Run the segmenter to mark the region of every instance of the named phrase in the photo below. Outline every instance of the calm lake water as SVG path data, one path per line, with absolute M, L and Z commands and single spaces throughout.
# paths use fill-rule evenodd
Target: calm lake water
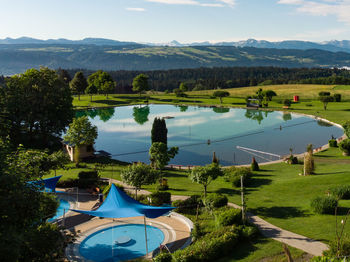
M 131 106 L 83 111 L 79 111 L 77 115 L 88 115 L 92 123 L 98 127 L 98 136 L 95 146 L 95 150 L 103 150 L 112 154 L 112 158 L 128 162 L 137 161 L 149 163 L 148 151 L 151 144 L 150 134 L 154 117 L 174 117 L 166 120 L 168 131 L 168 146 L 179 146 L 179 154 L 169 163 L 184 165 L 203 165 L 211 162 L 214 151 L 222 165 L 230 165 L 249 164 L 254 155 L 258 162 L 265 162 L 279 159 L 276 155 L 284 156 L 289 154 L 291 147 L 294 154 L 305 152 L 307 145 L 311 143 L 316 148 L 326 144 L 332 135 L 337 138 L 344 134 L 342 129 L 335 127 L 305 116 L 276 111 L 264 111 L 245 109 L 211 108 L 191 106 L 155 105 L 148 106 Z M 249 149 L 270 153 L 275 155 L 263 154 Z M 238 147 L 249 148 L 243 149 Z

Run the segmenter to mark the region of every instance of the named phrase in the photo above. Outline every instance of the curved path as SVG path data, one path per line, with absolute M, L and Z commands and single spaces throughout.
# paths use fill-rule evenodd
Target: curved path
M 311 239 L 301 235 L 296 234 L 273 225 L 259 217 L 253 214 L 248 213 L 248 218 L 250 222 L 256 225 L 259 229 L 263 236 L 274 239 L 275 240 L 304 251 L 305 252 L 315 256 L 321 256 L 324 250 L 328 250 L 328 246 L 322 242 Z M 119 180 L 111 179 L 110 181 L 124 186 L 126 190 L 134 191 L 135 190 L 128 185 Z M 172 195 L 172 201 L 177 200 L 183 200 L 188 198 L 188 196 Z M 146 190 L 145 190 L 140 190 L 139 193 L 148 195 L 152 193 Z M 232 203 L 228 203 L 229 206 L 236 208 L 241 209 L 241 207 L 237 205 Z

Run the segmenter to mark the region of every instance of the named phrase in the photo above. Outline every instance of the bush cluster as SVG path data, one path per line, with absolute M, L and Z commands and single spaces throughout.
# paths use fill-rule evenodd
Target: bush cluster
M 342 152 L 346 155 L 350 155 L 350 139 L 345 139 L 339 143 L 339 147 L 341 151 L 344 151 Z
M 87 187 L 97 186 L 99 181 L 100 177 L 97 171 L 80 171 L 78 175 L 78 184 L 79 188 L 89 188 Z
M 338 147 L 337 140 L 336 139 L 333 139 L 329 140 L 329 147 Z
M 341 102 L 341 94 L 334 94 L 334 98 L 335 102 Z
M 347 236 L 346 236 L 341 239 L 339 249 L 339 253 L 338 251 L 337 242 L 336 240 L 330 241 L 329 246 L 329 250 L 326 251 L 326 255 L 331 256 L 338 256 L 345 257 L 343 256 L 349 257 L 350 255 L 350 238 Z
M 153 257 L 153 262 L 171 262 L 172 260 L 172 256 L 171 254 L 166 252 L 163 252 L 159 254 L 154 258 Z
M 182 213 L 186 213 L 191 214 L 195 213 L 196 209 L 198 205 L 202 208 L 203 204 L 199 195 L 192 195 L 191 197 L 185 200 L 177 200 L 172 203 L 172 206 L 177 207 L 176 212 Z
M 333 196 L 321 196 L 314 198 L 311 202 L 311 207 L 314 212 L 320 214 L 335 214 L 335 208 L 337 207 L 338 203 L 337 199 Z
M 62 180 L 58 181 L 56 186 L 59 188 L 67 188 L 78 187 L 78 179 L 69 178 L 66 180 Z
M 209 194 L 208 196 L 207 194 L 206 201 L 211 203 L 210 204 L 210 205 L 215 208 L 219 208 L 222 207 L 227 206 L 228 200 L 228 199 L 225 195 L 219 194 Z
M 155 192 L 150 195 L 151 203 L 154 206 L 160 206 L 164 204 L 170 204 L 171 202 L 171 193 L 167 192 L 164 192 L 159 191 Z
M 239 229 L 235 226 L 230 227 L 225 227 L 213 232 L 206 235 L 199 240 L 194 243 L 190 246 L 183 250 L 179 250 L 174 253 L 173 256 L 174 261 L 180 262 L 207 261 L 214 261 L 219 258 L 224 256 L 231 252 L 233 247 L 236 245 L 239 239 Z
M 350 185 L 342 185 L 338 186 L 329 188 L 329 193 L 337 199 L 350 199 Z
M 242 211 L 239 209 L 228 208 L 222 211 L 217 211 L 215 214 L 215 219 L 218 226 L 229 226 L 235 224 L 237 225 L 242 224 Z
M 240 187 L 241 185 L 241 175 L 243 178 L 243 182 L 245 186 L 249 185 L 251 181 L 252 173 L 250 169 L 251 168 L 236 168 L 232 167 L 234 168 L 227 169 L 225 173 L 225 179 L 227 182 L 231 182 L 235 187 Z

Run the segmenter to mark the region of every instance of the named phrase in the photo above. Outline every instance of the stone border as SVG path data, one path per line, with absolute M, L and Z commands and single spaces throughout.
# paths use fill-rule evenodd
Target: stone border
M 188 228 L 190 232 L 190 237 L 186 240 L 185 244 L 179 249 L 183 249 L 189 246 L 192 242 L 192 236 L 191 236 L 194 226 L 192 221 L 188 218 L 178 213 L 174 212 L 172 212 L 171 215 L 173 217 L 178 220 L 179 220 L 185 224 Z
M 144 224 L 143 219 L 139 218 L 127 218 L 125 219 L 119 219 L 112 222 L 110 218 L 106 223 L 83 232 L 76 240 L 74 243 L 70 244 L 66 247 L 65 254 L 69 261 L 88 262 L 92 261 L 86 259 L 80 254 L 79 249 L 81 243 L 90 235 L 98 231 L 114 226 L 129 224 Z M 171 247 L 176 239 L 176 233 L 174 229 L 170 226 L 162 222 L 157 221 L 149 219 L 146 219 L 147 226 L 148 225 L 156 227 L 162 231 L 164 235 L 164 239 L 161 245 L 167 245 L 167 247 Z M 153 257 L 159 251 L 159 247 L 142 257 L 146 258 Z M 99 218 L 94 218 L 87 222 L 82 224 L 94 223 L 94 221 L 99 220 Z M 184 221 L 181 219 L 182 223 Z M 187 226 L 189 224 L 185 223 Z

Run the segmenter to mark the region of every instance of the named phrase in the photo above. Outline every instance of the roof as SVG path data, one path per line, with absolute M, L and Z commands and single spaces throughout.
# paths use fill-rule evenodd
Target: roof
M 100 207 L 96 210 L 92 211 L 78 210 L 72 209 L 72 211 L 99 217 L 110 218 L 121 218 L 132 217 L 145 216 L 148 218 L 156 218 L 165 214 L 176 208 L 174 207 L 158 207 L 146 205 L 139 202 L 135 200 L 129 196 L 124 192 L 113 184 L 112 183 L 110 191 L 106 199 Z

